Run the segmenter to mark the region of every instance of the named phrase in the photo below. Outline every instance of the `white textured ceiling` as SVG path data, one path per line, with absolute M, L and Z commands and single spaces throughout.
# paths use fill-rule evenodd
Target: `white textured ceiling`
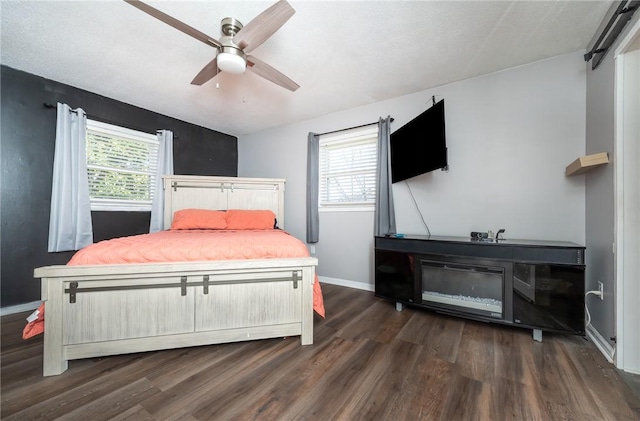
M 1 21 L 1 63 L 8 66 L 232 135 L 243 135 L 398 96 L 586 48 L 612 1 L 289 1 L 297 12 L 282 28 L 252 53 L 296 81 L 302 87 L 295 92 L 288 91 L 249 72 L 242 75 L 223 74 L 202 86 L 192 86 L 189 81 L 214 57 L 215 50 L 121 1 L 1 1 L 0 5 Z M 220 20 L 229 15 L 245 24 L 275 1 L 148 1 L 150 5 L 219 40 Z

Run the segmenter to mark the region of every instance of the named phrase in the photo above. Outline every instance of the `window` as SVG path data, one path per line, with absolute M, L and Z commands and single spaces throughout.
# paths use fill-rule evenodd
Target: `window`
M 92 120 L 87 120 L 87 163 L 91 206 L 91 210 L 130 211 L 151 211 L 157 165 L 158 149 L 158 141 L 156 135 L 132 130 Z
M 319 167 L 319 176 L 320 180 L 319 191 L 320 196 L 319 203 L 319 209 L 346 209 L 367 208 L 372 209 L 375 203 L 376 181 L 376 164 L 378 125 L 373 125 L 320 136 L 319 141 L 320 158 Z

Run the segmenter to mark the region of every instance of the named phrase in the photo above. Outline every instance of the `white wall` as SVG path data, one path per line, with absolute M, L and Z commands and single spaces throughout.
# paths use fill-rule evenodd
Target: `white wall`
M 239 176 L 282 177 L 287 179 L 286 210 L 288 231 L 301 239 L 305 238 L 306 139 L 309 131 L 319 133 L 374 122 L 380 117 L 390 115 L 395 118 L 391 131 L 397 129 L 430 106 L 432 94 L 438 99 L 445 98 L 446 127 L 450 172 L 438 171 L 408 180 L 418 205 L 433 235 L 468 236 L 470 231 L 506 228 L 505 237 L 572 241 L 585 244 L 584 181 L 582 177 L 564 177 L 565 166 L 585 152 L 585 67 L 581 51 L 547 60 L 328 115 L 314 119 L 245 136 L 239 139 Z M 333 212 L 320 214 L 320 241 L 316 246 L 320 276 L 349 280 L 369 285 L 373 283 L 373 216 L 371 212 Z M 424 234 L 425 228 L 404 183 L 399 183 L 394 189 L 398 232 Z

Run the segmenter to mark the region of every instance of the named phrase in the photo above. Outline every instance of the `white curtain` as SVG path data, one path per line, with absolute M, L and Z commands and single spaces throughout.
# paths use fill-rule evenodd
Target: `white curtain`
M 173 135 L 172 131 L 166 130 L 160 130 L 157 135 L 159 143 L 158 154 L 158 159 L 155 183 L 155 190 L 152 205 L 150 225 L 150 233 L 163 230 L 164 210 L 164 195 L 162 175 L 173 175 Z
M 53 177 L 48 246 L 48 252 L 56 252 L 74 250 L 78 250 L 93 243 L 90 201 L 86 157 L 86 115 L 82 109 L 71 110 L 69 105 L 58 103 Z

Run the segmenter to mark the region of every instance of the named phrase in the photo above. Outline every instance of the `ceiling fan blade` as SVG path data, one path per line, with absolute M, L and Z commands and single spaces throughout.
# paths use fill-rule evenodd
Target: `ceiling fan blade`
M 123 0 L 126 2 L 144 12 L 177 29 L 210 46 L 220 48 L 221 46 L 220 42 L 206 34 L 158 10 L 138 0 Z
M 257 16 L 247 24 L 235 35 L 233 40 L 236 45 L 246 53 L 251 51 L 256 48 L 264 42 L 278 30 L 295 12 L 286 0 L 280 0 Z
M 247 58 L 247 67 L 259 76 L 260 76 L 274 83 L 291 91 L 296 91 L 300 86 L 292 80 L 271 66 L 250 55 Z
M 217 65 L 217 55 L 213 60 L 208 63 L 196 76 L 192 81 L 191 84 L 196 85 L 201 85 L 205 83 L 213 78 L 219 73 Z

